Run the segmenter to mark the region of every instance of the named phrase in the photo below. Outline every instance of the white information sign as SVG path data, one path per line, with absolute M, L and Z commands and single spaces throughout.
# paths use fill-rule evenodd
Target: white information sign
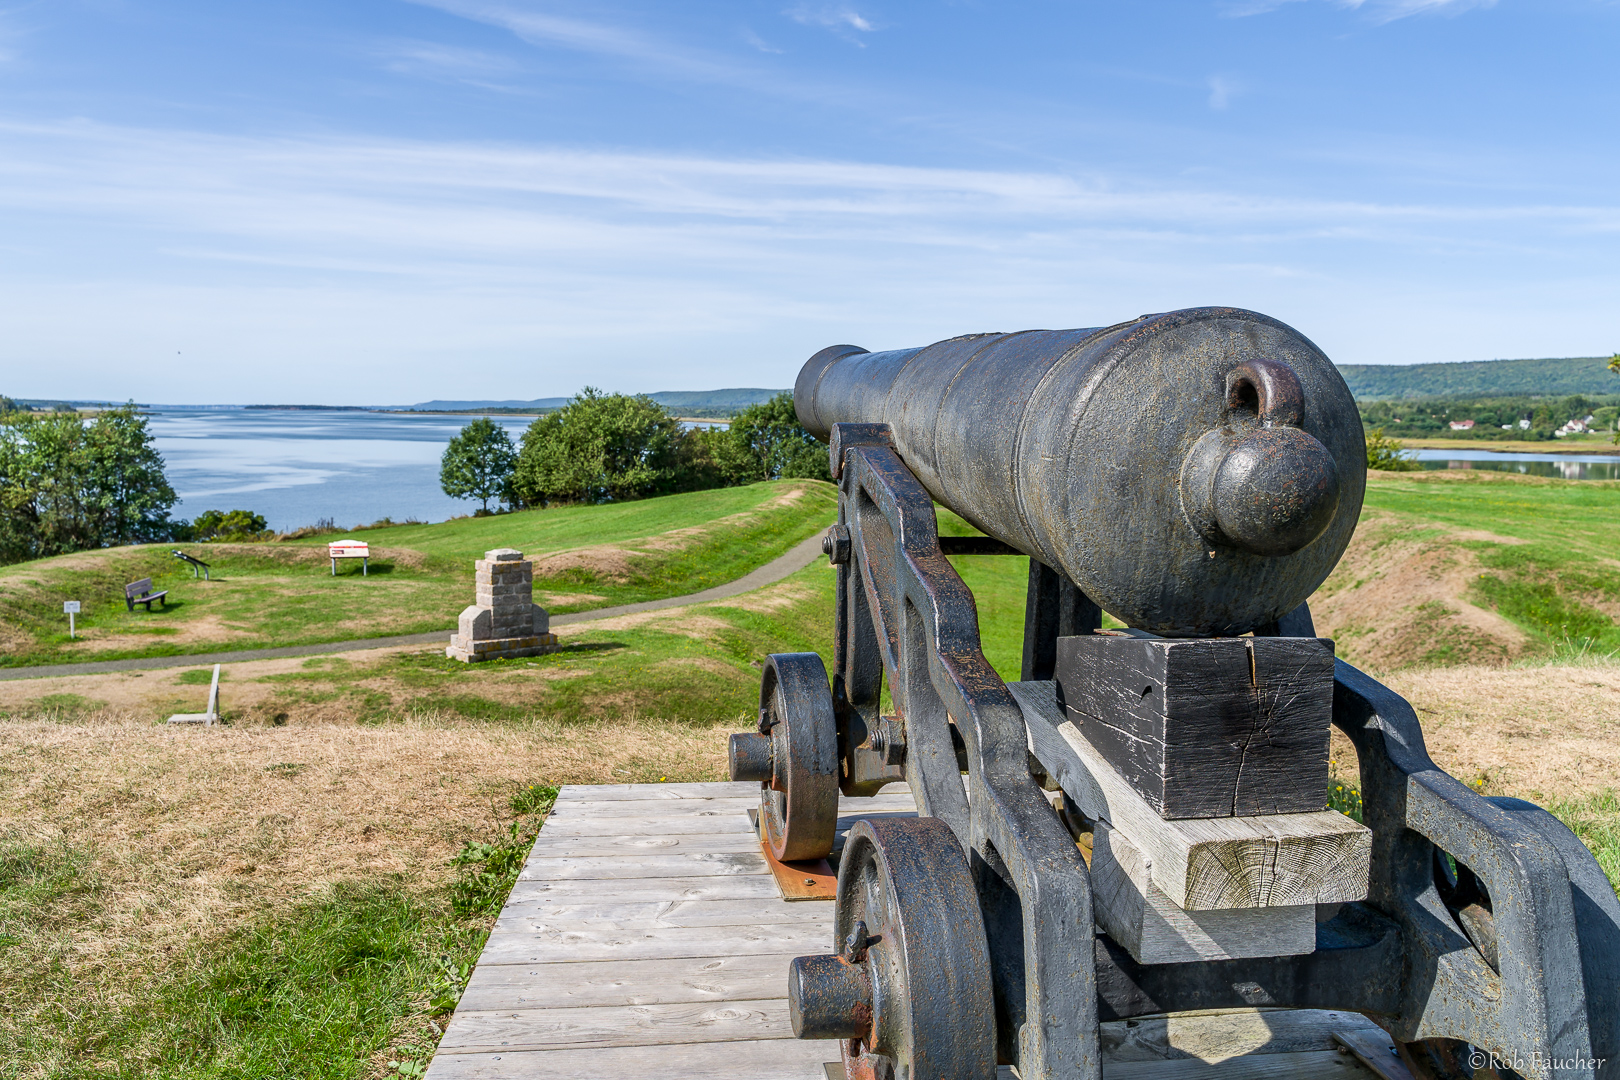
M 78 601 L 65 601 L 63 605 L 63 613 L 74 614 L 81 612 L 81 603 Z

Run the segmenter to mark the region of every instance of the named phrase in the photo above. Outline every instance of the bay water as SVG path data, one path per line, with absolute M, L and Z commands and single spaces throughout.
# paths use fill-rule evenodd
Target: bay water
M 172 516 L 193 519 L 206 510 L 249 510 L 263 515 L 272 530 L 289 531 L 328 518 L 345 528 L 382 519 L 440 521 L 477 510 L 479 501 L 452 499 L 440 490 L 440 459 L 450 439 L 475 417 L 315 410 L 168 410 L 149 416 L 149 426 L 179 500 Z M 518 442 L 532 417 L 493 417 Z

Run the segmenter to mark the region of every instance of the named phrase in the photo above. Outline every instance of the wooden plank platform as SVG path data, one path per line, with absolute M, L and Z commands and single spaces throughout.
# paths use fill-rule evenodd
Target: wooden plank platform
M 427 1074 L 427 1080 L 627 1080 L 826 1080 L 825 1063 L 838 1061 L 838 1044 L 792 1039 L 785 996 L 787 964 L 795 956 L 832 951 L 831 903 L 781 901 L 746 813 L 758 803 L 757 783 L 582 786 L 564 787 L 494 928 Z M 1362 1016 L 1278 1010 L 1240 1010 L 1103 1024 L 1106 1080 L 1218 1080 L 1243 1078 L 1373 1080 L 1373 1074 L 1332 1042 L 1332 1032 L 1372 1027 Z M 915 813 L 909 792 L 894 786 L 875 798 L 843 800 L 840 836 L 861 816 Z

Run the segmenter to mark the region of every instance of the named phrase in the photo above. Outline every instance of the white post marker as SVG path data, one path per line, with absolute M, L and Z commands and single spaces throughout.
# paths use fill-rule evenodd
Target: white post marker
M 81 609 L 81 605 L 79 601 L 64 601 L 63 606 L 63 612 L 69 615 L 70 625 L 70 639 L 75 638 L 75 616 Z

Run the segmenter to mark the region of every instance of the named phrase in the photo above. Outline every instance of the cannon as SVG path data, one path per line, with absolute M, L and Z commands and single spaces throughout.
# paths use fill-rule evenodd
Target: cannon
M 800 422 L 828 445 L 840 512 L 823 545 L 838 574 L 831 676 L 818 653 L 773 654 L 763 664 L 758 730 L 731 738 L 731 777 L 761 783 L 760 840 L 777 860 L 826 858 L 837 843 L 839 799 L 908 783 L 918 816 L 857 820 L 838 853 L 834 953 L 793 961 L 787 991 L 796 1035 L 840 1040 L 848 1078 L 991 1078 L 1008 1063 L 1024 1078 L 1100 1078 L 1099 1022 L 1180 1010 L 1264 1006 L 1360 1011 L 1387 1029 L 1405 1067 L 1420 1078 L 1515 1076 L 1543 1080 L 1620 1075 L 1607 1061 L 1620 1052 L 1620 904 L 1592 855 L 1552 814 L 1520 800 L 1484 797 L 1432 764 L 1411 705 L 1343 660 L 1314 631 L 1307 601 L 1342 556 L 1358 520 L 1366 480 L 1362 426 L 1350 392 L 1322 351 L 1289 326 L 1247 310 L 1204 308 L 1150 315 L 1107 328 L 959 336 L 922 348 L 873 353 L 848 345 L 821 350 L 804 365 L 793 392 Z M 974 599 L 947 557 L 954 554 L 1026 556 L 1029 568 L 1020 681 L 1005 683 L 983 657 Z M 1329 726 L 1342 730 L 1357 751 L 1363 822 L 1327 809 Z M 965 518 L 982 536 L 940 536 L 935 503 Z

